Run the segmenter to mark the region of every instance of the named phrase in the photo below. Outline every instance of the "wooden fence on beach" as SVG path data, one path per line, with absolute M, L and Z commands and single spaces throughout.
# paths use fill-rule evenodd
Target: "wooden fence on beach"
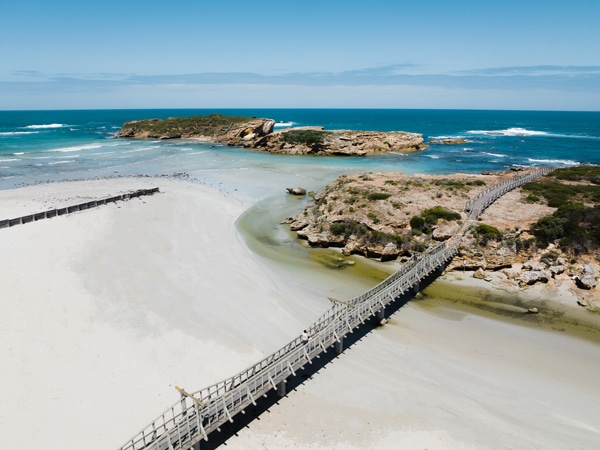
M 122 446 L 120 450 L 169 450 L 198 448 L 201 439 L 208 440 L 209 434 L 227 422 L 232 422 L 235 416 L 251 405 L 256 405 L 257 399 L 274 389 L 281 396 L 285 395 L 287 379 L 332 347 L 339 353 L 343 350 L 344 337 L 373 317 L 382 319 L 386 306 L 394 302 L 401 296 L 418 292 L 420 283 L 432 275 L 440 274 L 456 253 L 460 242 L 467 230 L 486 208 L 507 192 L 550 172 L 554 168 L 547 167 L 516 175 L 509 179 L 501 181 L 483 191 L 466 204 L 466 211 L 469 219 L 451 238 L 425 253 L 413 255 L 398 271 L 373 288 L 349 301 L 337 302 L 308 328 L 312 340 L 305 344 L 299 336 L 259 362 L 228 379 L 191 393 L 179 388 L 180 399 L 150 424 Z
M 0 228 L 6 228 L 18 225 L 32 222 L 85 210 L 110 203 L 114 203 L 118 201 L 125 201 L 130 199 L 153 194 L 159 192 L 159 187 L 154 188 L 137 190 L 133 192 L 120 195 L 97 200 L 95 200 L 57 209 L 52 209 L 42 212 L 11 219 L 0 220 Z

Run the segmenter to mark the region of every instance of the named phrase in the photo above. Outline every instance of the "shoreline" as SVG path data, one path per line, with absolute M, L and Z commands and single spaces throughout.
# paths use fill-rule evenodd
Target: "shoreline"
M 323 288 L 330 274 L 315 282 L 305 273 L 274 266 L 254 252 L 233 224 L 250 206 L 207 186 L 184 180 L 137 177 L 41 184 L 0 192 L 0 199 L 7 211 L 31 213 L 92 196 L 116 195 L 121 190 L 160 186 L 160 194 L 2 230 L 0 240 L 5 254 L 0 266 L 7 280 L 0 288 L 1 357 L 5 363 L 1 433 L 9 447 L 65 448 L 65 435 L 71 447 L 114 448 L 122 444 L 178 399 L 175 383 L 191 392 L 231 376 L 285 344 L 330 307 Z M 600 423 L 592 413 L 600 395 L 600 386 L 576 375 L 600 370 L 596 345 L 554 332 L 529 328 L 468 313 L 450 315 L 424 309 L 421 301 L 401 307 L 384 327 L 373 330 L 318 373 L 226 443 L 233 449 L 267 445 L 271 448 L 345 449 L 414 447 L 439 448 L 526 448 L 559 442 L 553 448 L 568 448 L 574 435 L 583 448 L 600 434 Z M 551 407 L 537 410 L 535 398 L 544 398 Z M 91 444 L 88 436 L 96 436 L 99 423 L 106 432 Z M 532 428 L 539 430 L 534 436 L 526 432 Z M 27 426 L 36 423 L 35 434 Z
M 415 300 L 422 307 L 433 311 L 437 308 L 449 308 L 512 323 L 517 325 L 537 328 L 588 340 L 600 345 L 600 311 L 587 309 L 577 304 L 577 295 L 571 292 L 563 286 L 555 288 L 539 284 L 525 288 L 516 288 L 508 289 L 495 283 L 473 278 L 472 271 L 458 273 L 455 271 L 444 274 L 422 292 Z M 534 308 L 538 311 L 533 313 L 528 310 Z

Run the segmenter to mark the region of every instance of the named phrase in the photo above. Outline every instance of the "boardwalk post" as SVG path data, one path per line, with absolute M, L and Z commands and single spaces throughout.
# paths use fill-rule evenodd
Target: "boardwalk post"
M 339 337 L 338 341 L 335 342 L 334 345 L 335 350 L 337 354 L 341 354 L 343 351 L 343 337 Z
M 384 308 L 382 308 L 376 312 L 376 319 L 380 322 L 384 319 L 385 315 L 385 313 Z
M 284 379 L 277 384 L 277 392 L 279 396 L 280 397 L 284 397 L 286 394 L 286 387 L 287 379 Z

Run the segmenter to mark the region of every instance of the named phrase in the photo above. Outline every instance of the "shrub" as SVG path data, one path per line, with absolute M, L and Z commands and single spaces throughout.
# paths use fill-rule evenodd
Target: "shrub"
M 475 181 L 470 181 L 466 182 L 466 185 L 471 186 L 482 186 L 486 185 L 485 181 L 481 180 L 473 180 Z
M 375 213 L 371 212 L 370 211 L 367 215 L 368 218 L 370 219 L 375 223 L 379 223 L 379 219 Z
M 425 225 L 425 219 L 420 216 L 413 216 L 410 221 L 410 223 L 411 229 L 416 230 L 422 231 Z
M 462 181 L 446 179 L 441 179 L 443 180 L 436 180 L 434 184 L 438 186 L 445 186 L 450 188 L 454 187 L 459 188 L 459 189 L 464 188 L 464 184 Z
M 318 130 L 290 130 L 284 133 L 283 138 L 284 142 L 292 144 L 302 144 L 311 147 L 321 145 L 324 143 L 325 136 L 331 133 L 327 132 Z
M 344 222 L 335 222 L 331 224 L 330 225 L 330 231 L 335 235 L 341 235 L 345 233 L 346 229 L 346 223 Z
M 547 216 L 538 220 L 538 222 L 532 225 L 532 230 L 539 243 L 545 246 L 552 241 L 560 239 L 565 236 L 565 231 L 564 226 L 567 221 L 567 219 L 551 216 Z
M 433 208 L 427 209 L 422 213 L 422 217 L 424 218 L 426 223 L 433 225 L 437 224 L 438 219 L 443 219 L 448 221 L 459 220 L 461 217 L 459 213 L 454 212 L 447 210 L 439 205 Z
M 484 237 L 487 239 L 497 240 L 501 240 L 503 236 L 502 232 L 501 232 L 496 228 L 492 226 L 485 224 L 478 224 L 474 230 L 474 234 L 480 237 Z
M 376 193 L 372 193 L 368 194 L 368 199 L 373 201 L 380 200 L 384 200 L 390 197 L 391 195 L 392 194 L 381 192 L 374 192 Z

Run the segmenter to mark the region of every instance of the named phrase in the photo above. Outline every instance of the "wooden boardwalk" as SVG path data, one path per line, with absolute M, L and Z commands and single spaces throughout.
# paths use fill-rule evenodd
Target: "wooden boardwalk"
M 211 433 L 227 422 L 233 422 L 235 416 L 272 390 L 277 391 L 281 396 L 285 395 L 286 380 L 333 346 L 339 354 L 343 349 L 344 337 L 372 317 L 383 318 L 385 307 L 394 302 L 405 293 L 417 293 L 421 282 L 434 274 L 441 274 L 444 268 L 456 253 L 461 239 L 469 227 L 489 205 L 505 193 L 550 172 L 554 169 L 549 167 L 518 174 L 510 179 L 502 181 L 480 193 L 465 206 L 469 221 L 462 226 L 453 237 L 425 253 L 416 254 L 395 273 L 376 286 L 359 296 L 348 301 L 338 302 L 307 329 L 313 338 L 305 345 L 299 337 L 289 342 L 280 349 L 247 369 L 225 380 L 193 393 L 178 388 L 181 395 L 180 401 L 174 404 L 124 445 L 120 450 L 165 450 L 188 449 L 198 445 L 202 439 L 208 440 Z
M 0 220 L 0 228 L 6 228 L 64 215 L 97 207 L 111 203 L 115 203 L 118 201 L 126 201 L 130 199 L 152 194 L 159 192 L 159 187 L 148 189 L 142 189 L 132 192 L 102 199 L 82 203 L 62 208 L 48 210 L 43 212 L 32 214 L 11 219 Z

